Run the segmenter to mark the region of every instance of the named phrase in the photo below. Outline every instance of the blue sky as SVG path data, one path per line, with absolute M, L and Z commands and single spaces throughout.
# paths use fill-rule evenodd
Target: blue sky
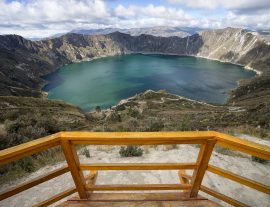
M 0 34 L 18 34 L 27 37 L 46 37 L 58 33 L 67 32 L 74 29 L 93 29 L 113 27 L 126 28 L 163 26 L 182 27 L 198 27 L 211 29 L 229 27 L 237 27 L 253 29 L 270 30 L 270 0 L 138 0 L 134 1 L 130 0 L 0 0 Z

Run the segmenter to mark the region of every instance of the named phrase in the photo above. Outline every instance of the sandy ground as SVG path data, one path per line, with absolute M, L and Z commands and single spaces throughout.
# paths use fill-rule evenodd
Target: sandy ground
M 146 149 L 143 157 L 125 158 L 121 158 L 118 152 L 120 147 L 94 146 L 87 146 L 90 152 L 90 159 L 80 154 L 80 162 L 85 163 L 112 162 L 191 162 L 195 161 L 199 149 L 194 146 L 188 145 L 180 145 L 177 149 L 173 149 L 166 146 L 151 147 Z M 213 151 L 210 163 L 214 165 L 265 184 L 270 186 L 270 164 L 266 165 L 251 161 L 250 157 L 245 155 L 237 156 L 232 156 L 224 155 Z M 120 184 L 173 183 L 179 183 L 179 179 L 176 171 L 158 171 L 100 171 L 96 184 Z M 70 174 L 68 173 L 54 179 L 0 202 L 0 207 L 28 207 L 52 196 L 74 185 Z M 256 191 L 215 175 L 211 173 L 207 173 L 204 178 L 203 184 L 212 188 L 224 194 L 234 198 L 252 206 L 261 207 L 270 207 L 270 196 Z M 1 191 L 9 187 L 31 179 L 64 165 L 66 163 L 60 163 L 56 165 L 45 167 L 25 178 L 18 180 L 14 184 L 9 183 L 0 187 Z M 241 135 L 241 137 L 254 141 L 258 140 L 253 137 Z M 270 145 L 270 141 L 264 141 L 264 144 Z M 210 197 L 208 198 L 217 201 Z M 221 204 L 228 207 L 223 203 Z

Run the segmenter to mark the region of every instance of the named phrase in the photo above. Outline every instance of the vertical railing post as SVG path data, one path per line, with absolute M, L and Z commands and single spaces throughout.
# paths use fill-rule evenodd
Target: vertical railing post
M 86 186 L 91 186 L 91 187 L 95 185 L 97 179 L 98 173 L 99 172 L 95 170 L 91 170 L 88 176 L 87 175 L 85 179 L 86 181 Z M 93 194 L 93 191 L 88 191 L 89 195 L 90 198 L 91 194 L 92 192 Z
M 214 147 L 216 142 L 216 140 L 212 139 L 210 141 L 210 139 L 206 141 L 206 143 L 201 145 L 201 146 L 197 160 L 197 168 L 194 170 L 191 181 L 192 187 L 189 193 L 189 196 L 192 197 L 197 197 L 203 178 L 207 169 L 210 158 Z
M 185 170 L 179 170 L 178 173 L 179 179 L 181 184 L 189 184 L 189 179 L 188 179 L 185 177 L 183 176 L 186 175 Z M 187 193 L 188 192 L 190 191 L 188 190 L 183 190 L 183 192 Z
M 69 140 L 62 140 L 61 143 L 66 160 L 70 170 L 72 176 L 76 187 L 80 198 L 82 199 L 86 199 L 88 198 L 88 194 L 85 188 L 86 185 L 84 177 L 82 172 L 79 168 L 80 164 L 78 156 L 75 148 L 74 145 L 71 144 Z

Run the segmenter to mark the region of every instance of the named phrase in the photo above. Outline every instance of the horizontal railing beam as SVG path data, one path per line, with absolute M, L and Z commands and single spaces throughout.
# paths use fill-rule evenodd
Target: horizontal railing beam
M 210 172 L 219 175 L 223 177 L 231 180 L 257 190 L 261 192 L 263 192 L 270 195 L 270 187 L 252 180 L 241 176 L 215 166 L 209 165 L 207 169 Z
M 7 191 L 0 192 L 0 201 L 7 198 L 19 193 L 33 187 L 49 180 L 59 176 L 63 174 L 68 172 L 69 170 L 68 166 L 64 166 L 51 172 L 44 175 L 38 177 L 34 179 L 16 186 L 10 189 L 5 190 Z
M 74 193 L 78 192 L 77 191 L 75 187 L 71 188 L 67 190 L 52 197 L 44 201 L 39 203 L 39 204 L 34 205 L 33 207 L 46 207 L 66 197 L 73 194 Z
M 22 158 L 48 149 L 53 147 L 59 145 L 60 137 L 60 133 L 57 133 L 52 135 L 37 139 L 29 142 L 5 149 L 0 151 L 0 165 L 2 165 Z
M 157 138 L 157 139 L 162 138 L 170 138 L 174 137 L 186 139 L 196 139 L 200 138 L 203 139 L 207 139 L 213 137 L 213 135 L 211 131 L 199 131 L 179 132 L 92 132 L 72 131 L 67 131 L 65 132 L 61 132 L 61 137 L 65 139 L 72 140 L 80 139 L 85 138 L 89 139 L 94 138 L 102 139 L 107 138 L 117 139 L 122 138 L 128 138 L 126 139 L 133 138 L 144 138 L 148 139 Z
M 189 169 L 194 169 L 198 166 L 197 165 L 196 163 L 97 163 L 93 164 L 80 164 L 80 169 L 83 170 L 170 170 Z
M 239 138 L 225 134 L 213 131 L 212 134 L 217 140 L 217 144 L 222 147 L 229 148 L 238 151 L 242 152 L 255 156 L 268 160 L 270 160 L 270 147 L 265 145 L 263 145 L 253 142 Z
M 220 193 L 213 190 L 205 186 L 201 186 L 200 189 L 201 191 L 214 197 L 231 205 L 237 207 L 251 207 L 243 203 L 232 198 Z
M 147 190 L 186 190 L 191 188 L 191 185 L 189 184 L 145 184 L 143 185 L 135 184 L 133 185 L 88 185 L 86 186 L 86 190 L 91 191 L 128 191 Z
M 209 132 L 181 132 L 183 133 L 175 132 L 64 132 L 61 134 L 63 140 L 71 140 L 72 144 L 93 145 L 151 145 L 174 144 L 203 144 L 208 139 L 213 139 Z
M 199 139 L 194 139 L 190 140 L 186 139 L 168 138 L 164 139 L 158 139 L 154 138 L 151 140 L 152 139 L 148 139 L 138 138 L 139 139 L 133 138 L 129 138 L 131 139 L 119 139 L 115 140 L 111 139 L 101 139 L 103 140 L 95 139 L 75 140 L 70 142 L 74 145 L 165 145 L 184 144 L 204 144 L 205 142 L 205 140 Z
M 229 204 L 236 207 L 249 207 L 249 206 L 243 203 L 232 198 L 220 193 L 213 190 L 205 186 L 201 185 L 200 188 L 201 191 L 212 196 Z M 190 180 L 192 179 L 192 176 L 185 174 L 179 174 L 179 176 L 181 176 L 183 178 Z

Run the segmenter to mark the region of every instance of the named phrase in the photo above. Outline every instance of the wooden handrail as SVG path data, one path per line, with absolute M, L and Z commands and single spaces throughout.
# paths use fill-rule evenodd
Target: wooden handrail
M 12 147 L 0 151 L 0 165 L 2 165 L 22 158 L 39 152 L 53 147 L 59 145 L 60 141 L 60 133 L 57 133 L 52 135 L 41 138 Z
M 87 190 L 94 191 L 128 191 L 147 190 L 183 190 L 190 189 L 192 186 L 189 184 L 146 184 L 142 185 L 138 184 L 135 184 L 131 185 L 87 185 L 86 188 Z
M 265 145 L 263 145 L 253 142 L 225 134 L 213 131 L 212 134 L 217 140 L 217 143 L 219 146 L 231 149 L 249 154 L 255 156 L 268 160 L 270 160 L 270 147 Z
M 97 163 L 93 164 L 80 164 L 80 169 L 83 170 L 170 170 L 189 169 L 194 169 L 198 166 L 197 165 L 196 163 Z
M 63 174 L 68 172 L 69 170 L 68 166 L 65 166 L 60 168 L 46 174 L 33 179 L 34 180 L 29 181 L 7 190 L 2 192 L 0 192 L 0 201 L 12 196 L 26 190 L 42 183 L 59 176 Z
M 209 164 L 207 169 L 208 171 L 221 176 L 239 183 L 247 186 L 251 188 L 255 189 L 259 191 L 270 195 L 270 187 L 252 180 L 241 176 L 226 170 L 220 168 L 215 166 L 210 165 Z
M 213 190 L 207 187 L 202 185 L 200 188 L 200 190 L 214 197 L 231 205 L 237 207 L 251 207 L 243 203 L 232 198 L 220 193 Z
M 219 168 L 208 164 L 215 143 L 223 147 L 239 151 L 265 159 L 270 160 L 270 147 L 259 144 L 217 132 L 211 131 L 206 131 L 202 132 L 61 132 L 20 145 L 0 151 L 0 165 L 5 164 L 56 146 L 61 146 L 64 152 L 69 167 L 64 167 L 8 190 L 0 193 L 0 200 L 9 197 L 62 174 L 69 171 L 71 172 L 76 188 L 72 188 L 49 199 L 35 206 L 46 206 L 63 198 L 77 191 L 81 198 L 88 198 L 88 191 L 113 190 L 183 190 L 190 196 L 196 196 L 199 189 L 226 202 L 236 206 L 247 206 L 242 203 L 201 185 L 201 181 L 204 175 L 206 169 L 211 172 L 222 176 L 265 193 L 269 194 L 270 187 Z M 78 144 L 105 145 L 146 145 L 191 144 L 201 144 L 201 149 L 196 163 L 102 163 L 80 164 L 74 145 Z M 178 184 L 135 185 L 95 185 L 95 181 L 97 177 L 97 171 L 92 170 L 177 170 L 190 169 L 194 170 L 193 177 L 189 177 L 191 183 Z M 83 170 L 90 170 L 95 173 L 90 174 L 92 180 L 86 184 L 85 179 L 82 173 Z M 181 173 L 179 178 L 187 176 Z
M 46 200 L 39 203 L 39 204 L 32 206 L 35 207 L 46 207 L 64 198 L 77 192 L 77 189 L 74 187 L 71 188 L 67 190 L 65 190 L 65 191 L 55 195 L 52 197 Z

